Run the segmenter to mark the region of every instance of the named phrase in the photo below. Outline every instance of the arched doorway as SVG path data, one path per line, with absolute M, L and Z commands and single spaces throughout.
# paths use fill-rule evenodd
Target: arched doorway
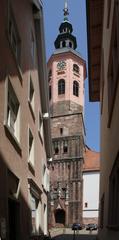
M 65 211 L 62 209 L 57 209 L 55 212 L 55 220 L 56 224 L 61 224 L 65 225 Z

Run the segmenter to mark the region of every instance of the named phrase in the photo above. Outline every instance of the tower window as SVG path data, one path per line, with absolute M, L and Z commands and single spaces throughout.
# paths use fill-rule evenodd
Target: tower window
M 67 153 L 68 151 L 68 143 L 65 139 L 63 142 L 63 153 Z
M 77 64 L 73 64 L 73 71 L 79 74 L 79 66 Z
M 48 81 L 50 81 L 52 76 L 52 70 L 50 68 L 48 75 Z
M 73 81 L 73 95 L 77 96 L 78 98 L 79 94 L 79 83 L 77 81 Z
M 51 84 L 49 87 L 49 100 L 51 100 L 52 96 L 52 91 L 51 93 L 52 89 L 51 91 Z
M 64 79 L 60 79 L 58 82 L 58 95 L 63 94 L 65 94 L 65 80 Z
M 72 44 L 73 43 L 69 42 L 69 47 L 72 48 Z
M 59 152 L 59 146 L 58 142 L 54 142 L 54 154 L 58 154 Z
M 60 133 L 62 136 L 63 132 L 63 128 L 60 128 Z
M 66 42 L 64 40 L 62 43 L 62 47 L 66 47 Z
M 88 203 L 86 201 L 85 203 L 85 208 L 89 207 L 88 206 Z

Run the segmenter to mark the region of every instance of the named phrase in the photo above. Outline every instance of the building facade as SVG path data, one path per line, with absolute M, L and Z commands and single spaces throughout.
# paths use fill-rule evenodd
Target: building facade
M 49 162 L 50 180 L 49 221 L 50 226 L 68 226 L 74 222 L 82 222 L 82 169 L 84 158 L 83 154 L 84 150 L 84 138 L 85 132 L 83 119 L 84 101 L 84 81 L 86 77 L 86 63 L 79 53 L 75 50 L 77 46 L 76 38 L 73 34 L 73 28 L 67 17 L 69 13 L 68 10 L 67 3 L 65 3 L 64 14 L 64 19 L 59 28 L 59 32 L 60 32 L 55 41 L 55 51 L 50 58 L 48 62 L 48 69 L 49 91 L 50 103 L 51 125 L 52 144 L 53 154 L 53 161 Z
M 99 190 L 100 172 L 100 158 L 99 153 L 92 150 L 88 147 L 86 145 L 86 148 L 84 158 L 85 159 L 83 167 L 83 222 L 84 224 L 93 223 L 98 224 L 99 208 Z
M 43 7 L 41 1 L 33 0 L 26 0 L 22 1 L 16 0 L 1 0 L 0 7 L 0 26 L 1 30 L 0 39 L 0 50 L 1 54 L 0 61 L 0 167 L 0 239 L 12 240 L 21 239 L 26 240 L 42 233 L 47 234 L 47 206 L 48 180 L 48 176 L 47 159 L 51 157 L 50 126 L 50 121 L 45 117 L 49 111 L 48 86 L 46 72 L 44 37 L 43 22 Z
M 91 101 L 100 101 L 100 108 L 101 130 L 101 166 L 100 189 L 100 212 L 99 223 L 100 225 L 98 238 L 101 240 L 105 240 L 107 239 L 111 240 L 113 239 L 117 240 L 119 237 L 119 136 L 118 132 L 119 122 L 119 101 L 118 103 L 119 95 L 119 33 L 118 29 L 119 15 L 119 1 L 109 1 L 107 0 L 103 1 L 99 0 L 97 1 L 87 1 L 88 31 L 89 66 L 90 70 L 89 71 L 90 75 L 89 76 L 89 92 Z

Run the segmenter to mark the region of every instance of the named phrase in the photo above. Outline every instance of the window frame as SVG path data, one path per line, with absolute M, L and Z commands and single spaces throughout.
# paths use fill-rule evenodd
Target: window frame
M 4 124 L 7 128 L 14 139 L 19 147 L 20 147 L 20 138 L 21 140 L 20 131 L 21 126 L 20 123 L 20 114 L 21 116 L 20 102 L 17 96 L 13 86 L 10 79 L 10 76 L 8 76 L 5 81 L 5 106 L 4 113 L 5 111 L 4 118 Z M 12 129 L 8 123 L 8 110 L 9 102 L 8 104 L 9 98 L 9 91 L 10 93 L 10 99 L 12 95 L 13 99 L 15 99 L 16 103 L 18 106 L 16 117 L 16 119 L 17 123 L 16 121 L 17 127 L 16 125 L 17 135 L 15 132 L 15 128 L 13 132 Z
M 52 97 L 52 87 L 53 86 L 49 85 L 49 101 L 51 101 Z
M 73 83 L 73 95 L 77 97 L 79 97 L 79 85 L 78 81 L 74 80 Z
M 32 117 L 33 117 L 33 118 L 35 122 L 35 91 L 32 78 L 31 73 L 29 78 L 28 93 L 28 102 Z M 32 100 L 30 96 L 31 86 L 33 91 Z
M 42 144 L 43 144 L 44 132 L 43 119 L 41 111 L 39 109 L 38 116 L 38 133 Z
M 55 155 L 59 155 L 60 150 L 59 147 L 59 142 L 58 141 L 54 141 L 53 143 L 53 147 L 54 151 L 53 150 L 54 154 Z
M 79 74 L 80 73 L 80 69 L 78 65 L 79 64 L 74 63 L 73 66 L 73 72 L 76 72 L 74 73 Z
M 28 127 L 28 162 L 31 166 L 34 170 L 35 162 L 35 148 L 34 137 L 30 127 Z M 30 151 L 29 150 L 30 146 L 29 145 L 30 141 L 29 143 L 29 136 L 30 138 L 29 133 L 31 133 L 33 140 L 32 141 L 32 145 Z
M 9 2 L 8 9 L 8 28 L 7 26 L 8 39 L 13 53 L 17 63 L 20 68 L 21 68 L 21 40 L 18 29 L 15 18 L 13 11 L 13 10 L 10 3 Z M 16 53 L 13 45 L 13 43 L 14 39 L 16 42 L 16 47 L 17 52 Z M 11 28 L 10 25 L 10 20 L 11 22 Z
M 64 95 L 65 93 L 65 80 L 63 79 L 59 79 L 58 82 L 58 95 Z
M 68 140 L 63 140 L 63 154 L 67 154 L 68 152 Z

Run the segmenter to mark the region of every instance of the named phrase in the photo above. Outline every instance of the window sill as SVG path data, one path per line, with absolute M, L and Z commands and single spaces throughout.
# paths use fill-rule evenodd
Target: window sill
M 30 100 L 28 100 L 28 103 L 30 110 L 32 116 L 35 123 L 35 116 L 34 111 L 30 102 Z
M 19 154 L 20 155 L 22 155 L 22 152 L 20 144 L 15 136 L 12 132 L 10 128 L 7 123 L 4 123 L 4 126 L 6 135 L 16 150 Z
M 74 75 L 78 77 L 80 77 L 80 74 L 75 72 L 76 71 L 73 71 Z
M 118 231 L 119 231 L 119 225 L 107 225 L 107 228 L 111 230 Z

